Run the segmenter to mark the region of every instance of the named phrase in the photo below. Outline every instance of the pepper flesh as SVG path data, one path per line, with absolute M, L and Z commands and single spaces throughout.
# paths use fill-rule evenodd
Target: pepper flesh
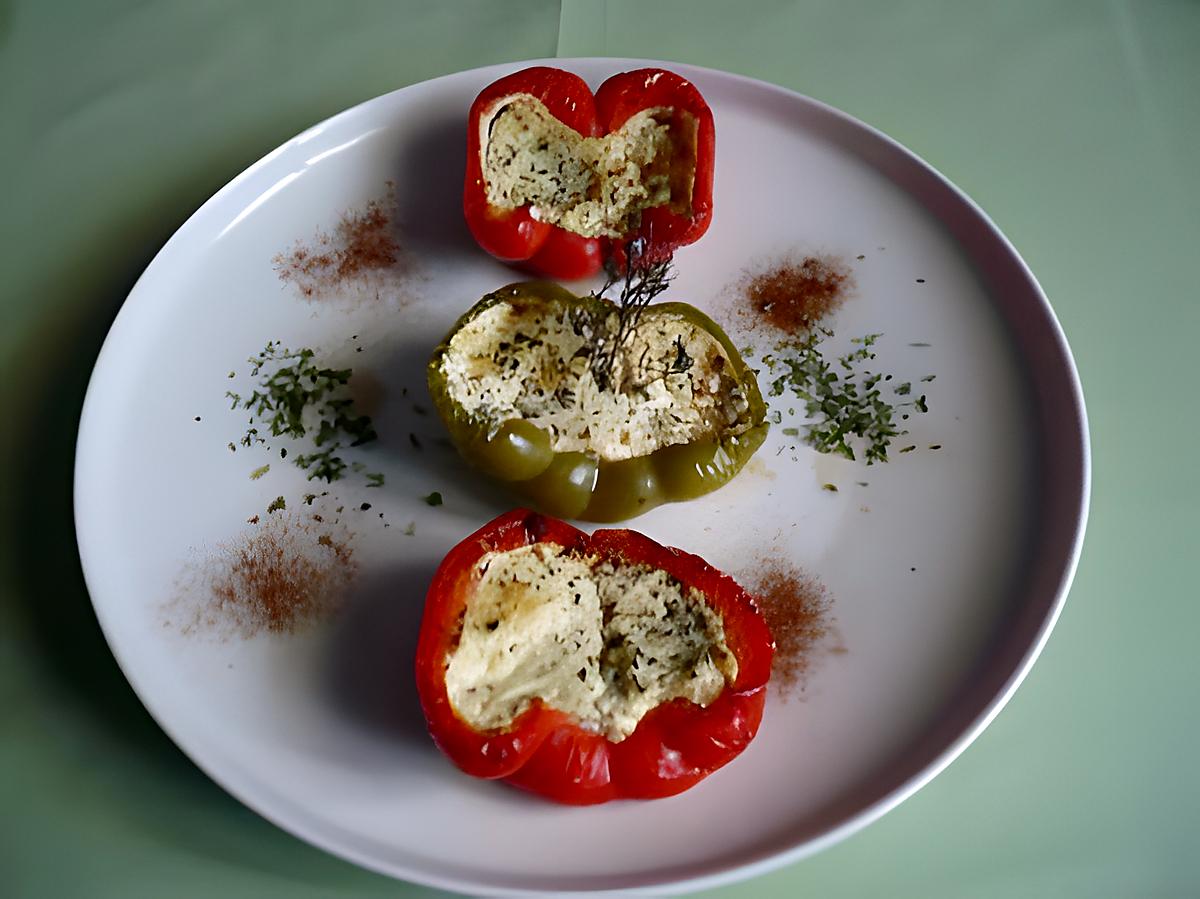
M 645 241 L 648 261 L 667 258 L 678 248 L 698 240 L 708 228 L 712 214 L 715 132 L 711 110 L 693 84 L 668 70 L 649 68 L 617 74 L 605 81 L 595 95 L 581 78 L 563 70 L 541 66 L 520 70 L 485 87 L 470 107 L 463 207 L 467 223 L 478 244 L 493 256 L 555 279 L 576 280 L 596 274 L 608 258 L 619 268 L 624 265 L 624 244 L 639 237 Z M 539 103 L 556 119 L 584 140 L 620 132 L 638 113 L 657 109 L 667 120 L 669 134 L 685 136 L 693 158 L 688 175 L 671 179 L 671 202 L 654 204 L 642 210 L 638 224 L 623 235 L 589 236 L 540 219 L 529 203 L 512 208 L 489 203 L 486 158 L 493 120 L 507 104 L 518 101 Z M 673 200 L 685 195 L 686 204 Z
M 433 354 L 427 370 L 430 393 L 456 447 L 469 462 L 495 478 L 510 482 L 542 511 L 556 516 L 603 522 L 623 521 L 663 503 L 694 498 L 721 487 L 736 475 L 762 443 L 767 432 L 766 410 L 754 375 L 722 329 L 705 314 L 686 304 L 675 302 L 650 305 L 642 312 L 642 323 L 657 315 L 674 316 L 716 340 L 732 368 L 725 376 L 744 397 L 745 407 L 734 427 L 657 448 L 648 453 L 618 460 L 603 459 L 598 453 L 578 448 L 555 451 L 549 431 L 517 416 L 500 422 L 464 409 L 450 389 L 445 368 L 454 337 L 499 303 L 522 308 L 533 314 L 605 314 L 617 309 L 611 302 L 591 295 L 580 297 L 549 281 L 512 284 L 484 297 L 458 321 Z
M 660 798 L 684 791 L 739 755 L 755 736 L 761 719 L 774 646 L 770 633 L 752 598 L 731 579 L 696 556 L 661 545 L 639 533 L 626 530 L 600 530 L 590 536 L 563 522 L 524 510 L 515 510 L 495 519 L 455 547 L 443 560 L 429 588 L 414 661 L 418 691 L 433 741 L 460 769 L 476 777 L 498 779 L 565 804 L 593 804 L 620 798 Z M 481 562 L 487 556 L 541 543 L 555 544 L 571 551 L 661 570 L 687 588 L 696 588 L 723 623 L 725 644 L 737 662 L 736 673 L 714 700 L 704 707 L 677 698 L 646 712 L 628 738 L 615 742 L 581 725 L 574 717 L 536 698 L 508 727 L 483 732 L 469 725 L 454 708 L 447 686 L 447 664 L 458 643 L 465 611 L 481 576 Z

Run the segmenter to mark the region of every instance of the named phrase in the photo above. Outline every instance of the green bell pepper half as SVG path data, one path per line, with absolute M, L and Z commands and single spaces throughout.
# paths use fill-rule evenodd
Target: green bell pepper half
M 754 374 L 723 330 L 704 313 L 686 303 L 672 302 L 647 305 L 642 316 L 674 314 L 716 338 L 732 363 L 734 377 L 749 406 L 739 420 L 739 431 L 662 447 L 646 455 L 617 461 L 603 460 L 588 452 L 555 452 L 550 432 L 525 419 L 515 418 L 498 423 L 466 412 L 450 394 L 442 364 L 455 334 L 488 308 L 506 302 L 518 309 L 525 305 L 556 314 L 567 310 L 605 315 L 617 309 L 611 301 L 591 295 L 581 297 L 552 282 L 536 281 L 509 285 L 485 296 L 461 317 L 433 353 L 426 372 L 430 394 L 456 448 L 469 463 L 498 480 L 509 482 L 541 511 L 552 516 L 610 523 L 634 517 L 663 503 L 691 499 L 713 491 L 732 479 L 761 445 L 768 430 L 765 405 Z

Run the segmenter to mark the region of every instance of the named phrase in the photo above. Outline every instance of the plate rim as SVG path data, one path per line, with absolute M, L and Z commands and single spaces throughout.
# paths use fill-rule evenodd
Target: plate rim
M 617 884 L 583 888 L 587 893 L 651 889 L 675 893 L 714 888 L 759 876 L 816 854 L 868 826 L 924 787 L 964 752 L 1007 705 L 1040 656 L 1062 612 L 1080 560 L 1090 508 L 1092 469 L 1090 432 L 1081 381 L 1068 340 L 1043 288 L 1015 246 L 975 201 L 924 158 L 879 129 L 835 107 L 794 90 L 742 74 L 682 62 L 620 57 L 554 57 L 512 61 L 457 71 L 414 82 L 361 101 L 300 131 L 239 172 L 193 211 L 172 233 L 133 285 L 108 330 L 89 377 L 74 449 L 73 507 L 77 544 L 85 583 L 98 622 L 116 662 L 140 702 L 180 751 L 223 790 L 272 824 L 318 848 L 377 873 L 441 889 L 510 896 L 559 891 L 546 886 L 505 886 L 388 864 L 320 832 L 294 822 L 245 793 L 234 777 L 195 755 L 154 710 L 114 646 L 110 622 L 96 596 L 83 524 L 88 511 L 83 484 L 84 458 L 96 427 L 97 386 L 113 363 L 115 336 L 127 326 L 132 302 L 195 221 L 283 153 L 339 122 L 349 120 L 384 98 L 446 80 L 475 76 L 482 84 L 530 65 L 608 67 L 615 71 L 652 66 L 669 68 L 685 76 L 728 80 L 748 89 L 767 92 L 807 106 L 845 127 L 862 132 L 933 179 L 982 225 L 1030 288 L 1066 383 L 1071 435 L 1077 439 L 1078 467 L 1072 488 L 1073 523 L 1065 556 L 1057 561 L 1054 594 L 1030 641 L 999 689 L 955 737 L 898 786 L 844 817 L 839 824 L 782 850 L 767 849 L 748 856 L 743 863 L 718 865 L 690 876 L 646 876 L 634 886 Z

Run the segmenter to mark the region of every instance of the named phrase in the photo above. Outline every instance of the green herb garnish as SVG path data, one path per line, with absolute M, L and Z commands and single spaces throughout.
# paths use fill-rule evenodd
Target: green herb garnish
M 839 454 L 852 461 L 857 458 L 855 446 L 860 444 L 865 463 L 886 462 L 892 439 L 908 432 L 896 426 L 897 409 L 908 408 L 924 413 L 928 408 L 924 394 L 914 400 L 896 401 L 911 394 L 911 382 L 902 382 L 890 388 L 890 397 L 884 393 L 893 376 L 870 371 L 865 366 L 875 359 L 874 347 L 882 334 L 869 334 L 851 341 L 856 347 L 830 364 L 821 351 L 822 342 L 833 335 L 831 330 L 817 327 L 798 343 L 783 343 L 777 346 L 775 354 L 764 357 L 771 377 L 768 387 L 769 396 L 780 396 L 789 391 L 804 402 L 810 422 L 807 427 L 806 441 L 820 452 Z M 774 412 L 770 420 L 777 422 L 779 413 Z
M 376 439 L 377 435 L 368 416 L 356 414 L 348 387 L 352 369 L 334 369 L 317 365 L 313 349 L 289 350 L 277 341 L 270 341 L 260 353 L 248 359 L 255 384 L 253 390 L 246 398 L 232 391 L 225 392 L 234 409 L 242 408 L 250 412 L 247 431 L 240 440 L 243 446 L 265 443 L 266 439 L 255 425 L 263 425 L 274 437 L 310 438 L 315 448 L 314 452 L 297 454 L 293 462 L 307 473 L 308 480 L 319 479 L 331 482 L 343 476 L 347 465 L 339 453 L 349 447 L 356 447 Z
M 252 471 L 249 476 L 251 480 L 258 480 L 270 471 L 270 464 L 266 464 Z
M 431 507 L 435 507 L 443 505 L 443 498 L 439 491 L 434 491 L 423 498 L 425 503 Z
M 286 509 L 286 502 L 283 496 L 278 496 L 267 508 L 267 513 L 269 514 Z

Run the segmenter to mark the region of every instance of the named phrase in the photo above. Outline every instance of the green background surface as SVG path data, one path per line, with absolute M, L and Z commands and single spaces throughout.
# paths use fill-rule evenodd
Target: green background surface
M 245 809 L 202 775 L 153 723 L 123 679 L 100 634 L 79 571 L 70 510 L 73 442 L 87 377 L 109 323 L 138 274 L 183 220 L 225 181 L 296 132 L 352 104 L 426 78 L 487 63 L 559 55 L 644 56 L 707 65 L 774 81 L 841 108 L 890 134 L 939 168 L 985 208 L 1033 267 L 1060 317 L 1079 363 L 1091 419 L 1095 477 L 1091 521 L 1076 584 L 1047 650 L 1011 703 L 980 739 L 933 783 L 876 824 L 825 853 L 712 896 L 1200 896 L 1200 695 L 1195 643 L 1200 626 L 1194 573 L 1200 477 L 1192 460 L 1200 437 L 1195 381 L 1200 241 L 1200 4 L 1194 2 L 808 3 L 454 2 L 243 3 L 230 0 L 58 3 L 0 0 L 0 253 L 0 502 L 0 893 L 13 896 L 438 896 L 361 870 L 297 841 Z

